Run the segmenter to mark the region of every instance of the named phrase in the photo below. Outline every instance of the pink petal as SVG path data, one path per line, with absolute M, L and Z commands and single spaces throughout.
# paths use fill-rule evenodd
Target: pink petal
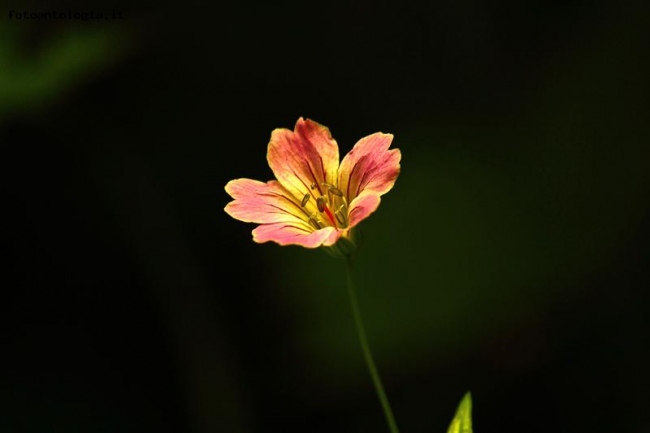
M 371 193 L 362 194 L 362 195 L 356 197 L 350 205 L 349 216 L 349 227 L 352 228 L 367 217 L 378 208 L 381 200 L 380 195 Z
M 327 227 L 313 232 L 313 228 L 307 227 L 285 223 L 275 223 L 271 224 L 264 224 L 259 226 L 253 230 L 253 241 L 260 243 L 271 241 L 283 246 L 290 245 L 299 245 L 308 248 L 316 248 L 322 246 L 331 246 L 340 238 L 341 232 L 332 227 Z
M 283 187 L 300 201 L 306 194 L 312 194 L 314 199 L 325 192 L 321 184 L 325 182 L 335 185 L 339 160 L 338 145 L 332 137 L 328 128 L 308 119 L 299 118 L 293 131 L 286 129 L 277 129 L 272 132 L 271 140 L 268 146 L 267 160 L 275 176 Z M 310 187 L 312 183 L 316 183 L 316 189 L 312 191 Z
M 227 193 L 232 196 L 234 200 L 226 205 L 225 211 L 234 218 L 245 222 L 262 223 L 275 223 L 279 222 L 290 223 L 304 223 L 307 227 L 311 227 L 307 222 L 309 217 L 291 197 L 289 193 L 276 181 L 271 181 L 267 183 L 249 179 L 237 179 L 229 181 L 225 188 Z
M 345 194 L 350 205 L 350 227 L 354 226 L 373 212 L 378 206 L 380 202 L 380 197 L 392 188 L 399 174 L 401 154 L 399 149 L 388 150 L 393 138 L 392 134 L 376 133 L 360 139 L 354 147 L 344 158 L 339 169 L 339 189 Z

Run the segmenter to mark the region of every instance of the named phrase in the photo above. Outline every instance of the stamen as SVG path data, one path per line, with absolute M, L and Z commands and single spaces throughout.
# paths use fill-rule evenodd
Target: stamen
M 318 218 L 316 213 L 314 213 L 309 217 L 309 221 L 316 229 L 320 229 L 323 228 L 322 224 Z
M 349 225 L 347 201 L 342 191 L 330 183 L 324 182 L 319 183 L 313 182 L 310 186 L 310 190 L 318 189 L 320 194 L 316 199 L 317 210 L 321 214 L 325 214 L 327 218 L 324 223 L 318 219 L 318 213 L 314 212 L 309 218 L 309 222 L 317 229 L 321 229 L 327 225 L 331 225 L 335 228 L 340 228 L 345 229 Z M 309 202 L 311 194 L 306 194 L 302 200 L 301 206 L 304 207 Z M 321 185 L 327 192 L 323 196 Z
M 340 197 L 343 197 L 343 192 L 338 189 L 332 186 L 328 188 L 328 191 L 333 194 Z
M 347 224 L 345 216 L 341 213 L 341 208 L 334 213 L 336 219 L 342 227 L 347 227 Z
M 320 212 L 324 212 L 324 211 L 326 207 L 325 198 L 321 196 L 322 197 L 318 197 L 316 201 L 317 203 L 317 207 L 319 211 Z

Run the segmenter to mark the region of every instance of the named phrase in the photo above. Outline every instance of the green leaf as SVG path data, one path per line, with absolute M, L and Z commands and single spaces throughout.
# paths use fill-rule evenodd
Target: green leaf
M 79 30 L 69 26 L 52 27 L 44 40 L 43 47 L 37 50 L 25 50 L 26 41 L 35 40 L 30 27 L 17 22 L 15 26 L 6 26 L 0 26 L 0 94 L 0 125 L 8 113 L 36 110 L 53 103 L 67 90 L 116 62 L 125 51 L 127 40 L 121 28 L 96 25 L 81 26 Z
M 473 433 L 472 427 L 471 412 L 472 405 L 470 392 L 467 392 L 463 398 L 457 409 L 456 414 L 449 427 L 448 433 Z

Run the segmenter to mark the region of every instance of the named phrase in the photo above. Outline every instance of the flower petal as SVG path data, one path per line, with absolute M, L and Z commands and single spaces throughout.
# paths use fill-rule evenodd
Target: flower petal
M 360 222 L 366 218 L 377 209 L 381 200 L 379 194 L 363 193 L 361 195 L 356 197 L 350 205 L 349 216 L 349 227 L 351 228 L 356 226 Z
M 287 191 L 276 181 L 270 181 L 266 183 L 254 180 L 242 178 L 229 181 L 225 188 L 227 193 L 232 196 L 234 200 L 226 205 L 225 211 L 234 218 L 244 222 L 263 223 L 305 223 L 309 228 L 308 220 L 309 216 L 301 209 L 300 204 L 295 202 Z
M 401 155 L 399 149 L 388 150 L 393 138 L 393 134 L 375 133 L 358 141 L 350 152 L 344 157 L 339 170 L 339 187 L 346 195 L 349 203 L 364 190 L 371 190 L 375 193 L 381 195 L 387 192 L 392 188 L 399 173 Z
M 351 228 L 372 213 L 378 206 L 380 202 L 380 197 L 392 188 L 399 174 L 401 154 L 399 149 L 388 150 L 393 138 L 392 134 L 376 133 L 359 140 L 352 150 L 344 157 L 339 170 L 339 188 L 345 195 L 349 204 L 350 224 Z
M 271 241 L 283 246 L 290 245 L 299 245 L 308 248 L 316 248 L 322 246 L 330 246 L 336 243 L 342 233 L 333 227 L 328 227 L 314 231 L 310 226 L 303 224 L 277 223 L 265 224 L 259 226 L 253 230 L 253 241 L 260 243 Z
M 273 131 L 268 147 L 267 160 L 275 176 L 282 186 L 296 198 L 301 199 L 307 194 L 311 194 L 316 198 L 318 194 L 323 195 L 324 190 L 321 184 L 325 182 L 335 184 L 339 160 L 338 145 L 332 137 L 328 128 L 308 119 L 299 118 L 293 131 L 286 129 L 277 129 Z M 310 187 L 312 183 L 316 183 L 316 188 L 313 192 Z

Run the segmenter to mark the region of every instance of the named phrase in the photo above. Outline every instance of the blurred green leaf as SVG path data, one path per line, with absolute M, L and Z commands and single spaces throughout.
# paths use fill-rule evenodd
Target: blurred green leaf
M 467 392 L 458 407 L 456 414 L 449 427 L 448 433 L 472 433 L 473 431 L 472 427 L 471 412 L 472 405 L 470 392 Z
M 0 62 L 3 66 L 0 70 L 0 121 L 10 112 L 30 111 L 48 105 L 82 80 L 102 70 L 117 59 L 122 50 L 124 40 L 123 33 L 117 28 L 97 28 L 81 30 L 73 28 L 53 31 L 47 35 L 47 40 L 40 49 L 32 50 L 25 49 L 25 40 L 29 38 L 31 29 L 8 26 L 0 29 Z

